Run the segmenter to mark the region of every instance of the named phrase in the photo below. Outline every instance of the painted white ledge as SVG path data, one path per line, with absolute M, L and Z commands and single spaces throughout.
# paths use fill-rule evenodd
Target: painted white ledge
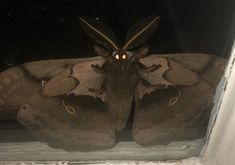
M 199 158 L 189 158 L 191 159 L 177 160 L 179 161 L 170 162 L 150 161 L 91 161 L 81 162 L 83 161 L 78 162 L 74 161 L 72 162 L 60 161 L 61 162 L 55 161 L 49 161 L 31 162 L 30 161 L 24 162 L 15 162 L 13 161 L 9 162 L 4 162 L 0 163 L 0 164 L 9 165 L 9 164 L 12 165 L 82 165 L 86 164 L 87 165 L 202 165 Z
M 49 147 L 45 144 L 40 142 L 29 142 L 7 143 L 1 143 L 0 150 L 0 160 L 3 161 L 89 161 L 112 160 L 151 160 L 176 160 L 192 157 L 198 156 L 204 143 L 202 139 L 197 139 L 199 140 L 190 141 L 174 142 L 168 145 L 160 145 L 152 147 L 143 147 L 139 145 L 134 142 L 121 142 L 117 144 L 114 148 L 108 150 L 88 152 L 67 152 L 61 149 L 53 149 Z

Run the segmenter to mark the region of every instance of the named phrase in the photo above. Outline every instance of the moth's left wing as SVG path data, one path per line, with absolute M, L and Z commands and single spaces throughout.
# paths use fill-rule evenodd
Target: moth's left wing
M 90 92 L 89 88 L 100 88 L 100 84 L 102 84 L 103 78 L 102 74 L 97 73 L 92 69 L 91 64 L 98 65 L 102 65 L 102 58 L 93 58 L 62 60 L 52 60 L 23 64 L 14 68 L 7 70 L 0 74 L 0 80 L 4 82 L 1 86 L 0 92 L 4 94 L 0 96 L 1 105 L 0 106 L 0 117 L 3 119 L 10 117 L 15 119 L 32 132 L 37 137 L 41 140 L 48 143 L 49 146 L 56 148 L 62 148 L 66 150 L 81 150 L 85 151 L 109 148 L 115 145 L 114 129 L 105 109 L 104 96 L 95 94 Z
M 165 144 L 173 141 L 182 140 L 193 139 L 204 136 L 207 128 L 207 123 L 213 103 L 213 97 L 216 86 L 225 68 L 226 60 L 215 56 L 203 54 L 173 54 L 169 55 L 162 55 L 161 57 L 154 55 L 148 57 L 141 61 L 145 65 L 151 65 L 154 63 L 163 65 L 160 69 L 151 73 L 143 74 L 144 78 L 154 85 L 163 84 L 169 85 L 165 88 L 147 87 L 139 85 L 136 92 L 136 112 L 134 120 L 133 135 L 134 138 L 137 143 L 144 145 Z M 178 98 L 172 103 L 172 98 Z

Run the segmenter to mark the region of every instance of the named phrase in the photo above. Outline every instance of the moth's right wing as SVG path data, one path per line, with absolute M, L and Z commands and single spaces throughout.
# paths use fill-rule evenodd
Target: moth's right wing
M 73 65 L 77 60 L 70 59 L 68 60 L 48 60 L 33 62 L 22 64 L 6 70 L 0 73 L 0 119 L 11 118 L 15 119 L 17 111 L 19 110 L 21 105 L 27 101 L 30 97 L 41 89 L 44 82 L 59 74 L 67 68 Z
M 216 87 L 223 73 L 227 61 L 228 60 L 211 55 L 203 54 L 189 54 L 187 53 L 183 54 L 176 54 L 160 55 L 153 55 L 148 57 L 143 60 L 143 63 L 151 66 L 150 64 L 155 62 L 157 64 L 162 61 L 166 61 L 166 63 L 161 62 L 161 68 L 151 73 L 146 74 L 145 77 L 151 84 L 163 84 L 168 85 L 170 83 L 174 85 L 166 88 L 153 88 L 148 91 L 147 88 L 137 88 L 137 100 L 135 116 L 134 120 L 133 133 L 134 140 L 141 145 L 146 145 L 167 144 L 174 141 L 180 141 L 200 138 L 204 136 L 207 128 L 207 124 L 213 104 L 213 98 Z M 171 98 L 178 98 L 173 100 L 173 103 Z

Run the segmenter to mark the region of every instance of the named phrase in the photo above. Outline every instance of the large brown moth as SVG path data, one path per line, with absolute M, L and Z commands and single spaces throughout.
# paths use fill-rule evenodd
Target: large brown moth
M 126 128 L 132 108 L 134 112 L 132 127 L 132 140 L 144 146 L 162 144 L 167 144 L 173 141 L 196 139 L 204 136 L 207 128 L 207 123 L 213 103 L 213 97 L 216 86 L 223 72 L 227 60 L 212 55 L 191 53 L 177 54 L 156 54 L 148 55 L 148 47 L 143 45 L 155 30 L 160 18 L 155 16 L 143 19 L 131 28 L 127 34 L 125 42 L 120 46 L 117 42 L 115 36 L 111 30 L 101 22 L 93 19 L 84 17 L 80 18 L 81 25 L 90 37 L 94 39 L 97 44 L 94 48 L 99 57 L 76 59 L 48 60 L 23 64 L 4 71 L 0 75 L 0 119 L 12 118 L 17 120 L 41 140 L 46 142 L 50 146 L 56 148 L 62 148 L 66 150 L 76 150 L 85 151 L 111 148 L 117 143 L 115 134 Z

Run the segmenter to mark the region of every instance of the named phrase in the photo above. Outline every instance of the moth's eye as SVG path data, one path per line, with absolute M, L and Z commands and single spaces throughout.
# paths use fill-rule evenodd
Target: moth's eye
M 119 54 L 116 54 L 115 57 L 118 61 L 119 59 Z
M 122 59 L 127 59 L 127 55 L 125 54 L 123 54 L 122 57 Z

